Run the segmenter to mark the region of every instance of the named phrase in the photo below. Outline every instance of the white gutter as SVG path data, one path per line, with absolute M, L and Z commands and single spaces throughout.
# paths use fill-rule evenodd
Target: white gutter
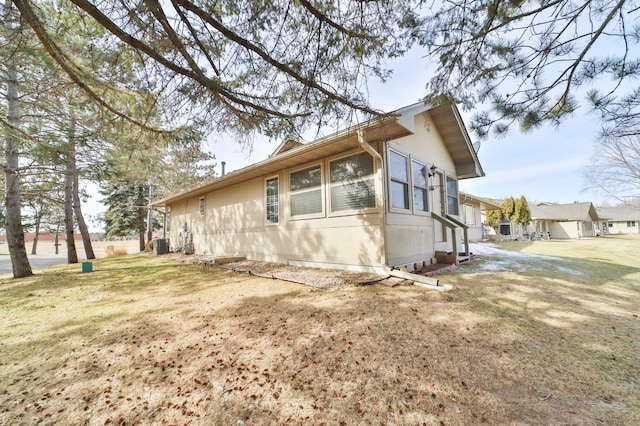
M 386 180 L 385 165 L 383 157 L 369 144 L 365 141 L 363 130 L 361 129 L 357 129 L 358 142 L 361 147 L 380 162 L 380 166 L 382 183 L 381 210 L 382 208 L 381 227 L 384 241 L 383 246 L 383 256 L 382 263 L 385 269 L 388 268 L 388 247 L 387 243 L 386 212 L 386 196 L 385 198 L 386 190 Z

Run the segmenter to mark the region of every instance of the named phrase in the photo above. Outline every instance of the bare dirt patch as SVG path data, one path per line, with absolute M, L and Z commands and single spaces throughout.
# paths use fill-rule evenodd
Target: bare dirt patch
M 328 290 L 338 290 L 342 291 L 353 290 L 355 286 L 372 284 L 388 277 L 384 275 L 362 272 L 353 272 L 342 270 L 299 267 L 278 263 L 249 260 L 244 260 L 224 263 L 220 268 L 265 278 L 278 279 Z M 210 265 L 214 259 L 210 256 L 202 255 L 185 255 L 179 252 L 165 255 L 164 257 L 176 260 L 185 263 L 203 265 Z

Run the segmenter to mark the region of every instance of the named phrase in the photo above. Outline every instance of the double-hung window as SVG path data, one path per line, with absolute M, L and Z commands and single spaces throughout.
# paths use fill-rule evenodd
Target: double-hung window
M 266 224 L 279 224 L 279 181 L 278 177 L 274 177 L 266 180 L 265 186 L 266 198 Z
M 199 209 L 198 207 L 199 216 L 202 217 L 205 215 L 205 197 L 200 197 L 199 200 Z
M 425 212 L 429 211 L 428 204 L 428 183 L 427 166 L 412 159 L 412 169 L 413 189 L 414 211 Z
M 459 214 L 458 188 L 458 184 L 457 180 L 447 176 L 446 179 L 447 208 L 448 214 L 455 215 Z
M 407 161 L 407 157 L 394 151 L 389 150 L 389 169 L 390 181 L 391 203 L 392 208 L 408 210 L 410 208 L 409 203 L 409 183 Z
M 332 161 L 329 166 L 330 186 L 331 212 L 367 209 L 368 208 L 375 208 L 374 165 L 373 159 L 371 155 L 367 153 L 360 153 Z
M 313 167 L 291 173 L 290 176 L 290 200 L 291 216 L 301 216 L 315 214 L 319 214 L 323 212 L 322 197 L 322 179 L 321 166 L 319 165 Z

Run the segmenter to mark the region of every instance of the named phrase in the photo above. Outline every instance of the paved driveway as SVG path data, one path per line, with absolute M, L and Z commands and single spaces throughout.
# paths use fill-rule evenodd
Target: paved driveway
M 28 256 L 32 269 L 36 269 L 63 264 L 67 264 L 67 257 L 66 248 L 62 246 L 59 254 L 54 254 L 54 248 L 51 242 L 43 242 L 38 245 L 38 250 L 39 254 L 35 255 L 29 254 L 31 250 L 31 244 L 27 243 L 27 250 Z M 105 256 L 105 251 L 107 246 L 115 246 L 116 249 L 124 249 L 129 253 L 137 253 L 139 250 L 139 244 L 137 240 L 132 241 L 112 242 L 96 242 L 92 243 L 96 257 L 100 258 Z M 0 274 L 12 273 L 12 267 L 7 244 L 0 244 Z M 76 242 L 79 262 L 87 259 L 81 243 Z M 79 264 L 77 268 L 82 268 Z
M 29 261 L 31 265 L 32 269 L 36 269 L 45 267 L 58 265 L 67 263 L 67 257 L 66 253 L 61 253 L 57 255 L 44 254 L 40 255 L 28 255 Z M 4 255 L 0 255 L 0 274 L 8 273 L 12 273 L 12 266 L 10 256 L 2 254 Z M 79 261 L 86 260 L 84 253 L 78 255 Z M 96 253 L 96 256 L 100 258 L 100 254 Z

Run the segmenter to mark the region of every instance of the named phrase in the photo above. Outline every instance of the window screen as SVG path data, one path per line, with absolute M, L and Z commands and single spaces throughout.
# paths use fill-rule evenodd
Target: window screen
M 266 180 L 266 224 L 277 224 L 279 221 L 279 181 L 277 177 Z
M 393 208 L 405 209 L 409 209 L 408 186 L 407 157 L 398 153 L 393 151 L 389 151 L 389 166 L 391 197 L 391 204 Z
M 373 158 L 367 153 L 360 153 L 330 162 L 331 207 L 331 212 L 350 210 L 373 208 L 375 207 L 375 192 L 373 175 L 374 171 Z
M 319 165 L 311 168 L 291 173 L 290 178 L 290 185 L 291 215 L 295 216 L 322 213 L 321 169 Z
M 204 216 L 205 214 L 205 197 L 201 197 L 199 200 L 199 216 Z
M 416 161 L 412 161 L 413 194 L 414 202 L 414 211 L 428 211 L 428 194 L 427 171 L 427 166 Z
M 447 176 L 446 178 L 447 200 L 447 209 L 448 214 L 455 215 L 459 215 L 458 202 L 458 182 L 454 179 Z

